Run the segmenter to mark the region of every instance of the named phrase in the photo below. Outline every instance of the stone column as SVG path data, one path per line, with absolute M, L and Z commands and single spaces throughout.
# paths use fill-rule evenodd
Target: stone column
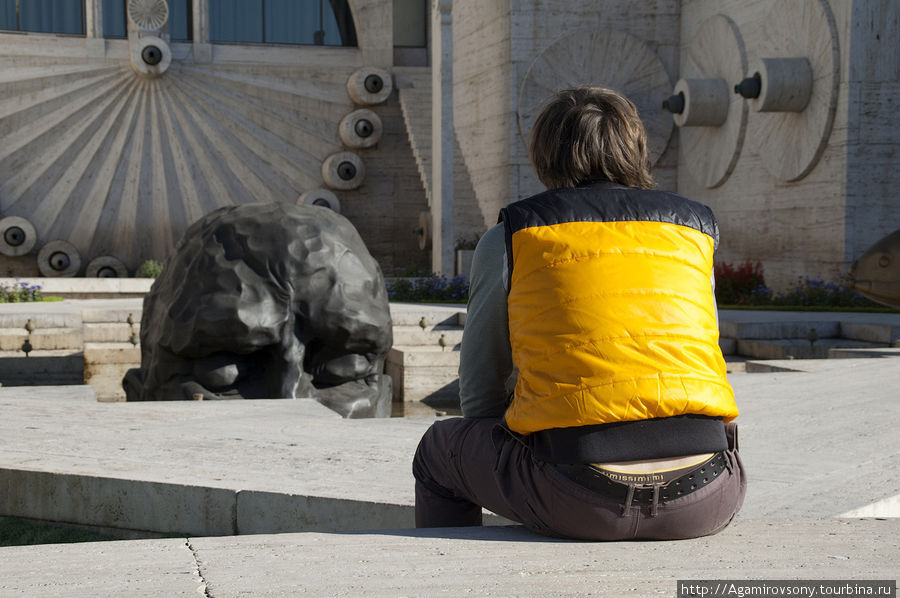
M 102 0 L 87 0 L 85 4 L 85 42 L 89 57 L 93 57 L 102 58 L 105 54 L 105 42 L 103 37 L 102 22 Z
M 211 61 L 211 45 L 209 39 L 209 7 L 208 0 L 193 0 L 192 4 L 193 16 L 192 14 L 193 28 L 192 32 L 193 42 L 193 53 L 195 62 L 203 63 Z
M 452 84 L 452 0 L 434 0 L 432 31 L 432 184 L 431 197 L 432 235 L 432 269 L 435 273 L 452 275 L 454 271 L 453 175 L 454 153 L 453 99 Z

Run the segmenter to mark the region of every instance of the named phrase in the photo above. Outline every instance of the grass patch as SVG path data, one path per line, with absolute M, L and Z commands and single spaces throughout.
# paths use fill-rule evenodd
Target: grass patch
M 88 542 L 107 541 L 116 539 L 107 536 L 84 530 L 62 526 L 55 526 L 51 524 L 31 522 L 13 517 L 0 517 L 0 546 L 18 546 L 44 544 Z

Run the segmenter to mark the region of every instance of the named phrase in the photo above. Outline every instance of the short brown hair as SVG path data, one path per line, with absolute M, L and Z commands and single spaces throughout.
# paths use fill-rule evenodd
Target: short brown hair
M 651 175 L 645 131 L 634 104 L 620 93 L 604 88 L 586 86 L 559 91 L 544 107 L 535 122 L 531 133 L 530 158 L 542 183 L 549 188 L 574 187 L 593 178 L 605 177 L 613 182 L 640 189 L 648 189 L 655 186 Z

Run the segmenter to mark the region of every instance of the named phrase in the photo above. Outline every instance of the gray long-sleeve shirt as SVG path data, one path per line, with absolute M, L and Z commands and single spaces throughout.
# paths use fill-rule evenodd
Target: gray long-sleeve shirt
M 505 231 L 502 224 L 498 224 L 487 231 L 480 240 L 475 250 L 471 269 L 467 319 L 462 341 L 459 371 L 461 408 L 464 417 L 502 417 L 515 379 L 510 379 L 513 368 L 508 326 L 506 275 Z

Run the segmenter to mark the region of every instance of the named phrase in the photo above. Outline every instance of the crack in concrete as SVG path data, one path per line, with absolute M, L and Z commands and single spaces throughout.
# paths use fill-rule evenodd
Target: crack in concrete
M 202 595 L 206 598 L 214 598 L 214 596 L 210 593 L 207 581 L 202 573 L 201 564 L 196 550 L 192 545 L 189 538 L 185 540 L 185 545 L 189 550 L 194 561 L 194 571 L 200 582 L 200 586 L 197 591 L 202 591 Z

